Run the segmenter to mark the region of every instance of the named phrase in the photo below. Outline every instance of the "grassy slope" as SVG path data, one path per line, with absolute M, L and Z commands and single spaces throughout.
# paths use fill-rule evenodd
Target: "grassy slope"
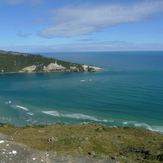
M 48 58 L 44 56 L 37 54 L 39 55 L 29 54 L 13 52 L 8 52 L 0 51 L 0 73 L 3 69 L 5 73 L 6 72 L 17 72 L 21 70 L 25 67 L 32 66 L 32 65 L 36 65 L 37 66 L 37 70 L 35 71 L 42 71 L 42 69 L 44 65 L 46 66 L 50 64 L 51 63 L 55 63 L 57 61 L 58 64 L 64 66 L 68 71 L 70 68 L 70 66 L 75 67 L 81 68 L 83 66 L 80 64 L 72 63 L 55 59 L 53 58 Z
M 86 124 L 74 124 L 72 125 L 58 124 L 43 126 L 34 126 L 18 127 L 8 124 L 0 124 L 0 132 L 14 137 L 14 141 L 23 143 L 31 147 L 39 150 L 48 151 L 55 151 L 59 154 L 66 154 L 76 156 L 76 155 L 81 156 L 89 156 L 88 151 L 93 151 L 96 155 L 91 157 L 103 157 L 113 161 L 120 161 L 121 163 L 130 162 L 135 163 L 140 162 L 157 163 L 163 161 L 163 136 L 162 134 L 150 131 L 143 128 L 119 127 L 115 127 L 103 126 L 99 124 L 95 123 L 90 123 Z M 52 137 L 57 137 L 58 139 L 57 141 L 49 142 L 47 140 Z

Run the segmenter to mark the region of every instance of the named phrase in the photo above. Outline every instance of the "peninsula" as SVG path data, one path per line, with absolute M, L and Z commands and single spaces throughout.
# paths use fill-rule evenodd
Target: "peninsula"
M 101 70 L 101 68 L 94 66 L 68 62 L 59 60 L 54 58 L 49 58 L 39 54 L 35 55 L 35 54 L 22 53 L 9 51 L 4 51 L 0 50 L 0 73 L 19 72 L 46 72 L 65 71 L 77 71 L 75 72 L 82 71 L 94 71 Z

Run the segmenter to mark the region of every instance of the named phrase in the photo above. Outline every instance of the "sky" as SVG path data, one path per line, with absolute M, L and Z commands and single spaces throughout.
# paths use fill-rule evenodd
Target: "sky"
M 24 52 L 74 52 L 97 51 L 163 51 L 163 0 L 59 0 L 0 0 L 0 50 Z

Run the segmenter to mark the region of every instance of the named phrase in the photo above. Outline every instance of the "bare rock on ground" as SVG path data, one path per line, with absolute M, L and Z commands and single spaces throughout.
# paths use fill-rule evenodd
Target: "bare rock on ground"
M 33 149 L 24 144 L 18 143 L 11 141 L 12 139 L 12 137 L 5 135 L 4 136 L 1 132 L 0 135 L 0 163 L 42 163 L 112 163 L 111 161 L 104 159 L 98 159 L 89 157 L 79 156 L 73 157 L 69 155 L 57 155 L 56 152 L 46 152 Z
M 13 140 L 13 138 L 11 136 L 5 135 L 1 133 L 0 134 L 0 140 Z

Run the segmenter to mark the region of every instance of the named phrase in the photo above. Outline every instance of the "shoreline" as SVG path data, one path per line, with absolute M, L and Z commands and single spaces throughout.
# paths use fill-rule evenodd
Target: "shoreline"
M 99 71 L 106 70 L 105 68 L 99 68 L 98 70 L 94 71 L 90 71 L 86 70 L 88 71 L 84 70 L 77 71 L 73 70 L 61 70 L 47 71 L 35 71 L 27 72 L 29 71 L 25 72 L 20 72 L 21 71 L 15 72 L 0 72 L 0 74 L 17 74 L 15 73 L 19 74 L 23 74 L 24 73 L 24 74 L 35 73 L 49 73 L 62 72 L 95 72 Z
M 106 127 L 121 128 L 133 128 L 137 129 L 142 128 L 146 130 L 148 130 L 152 132 L 157 132 L 155 133 L 163 134 L 163 131 L 158 129 L 157 129 L 159 127 L 163 128 L 163 126 L 155 126 L 149 125 L 144 123 L 144 125 L 146 125 L 146 127 L 144 126 L 140 126 L 128 125 L 122 125 L 124 126 L 117 125 L 113 125 L 105 124 L 101 122 L 93 121 L 85 121 L 81 122 L 71 123 L 63 122 L 47 123 L 27 123 L 23 125 L 18 125 L 8 122 L 10 123 L 6 122 L 8 123 L 2 122 L 0 122 L 0 124 L 9 124 L 15 126 L 19 128 L 24 127 L 31 126 L 35 127 L 36 126 L 47 126 L 59 124 L 66 125 L 71 125 L 86 124 L 97 124 L 105 127 L 106 125 Z M 151 127 L 155 127 L 157 128 L 156 129 L 155 129 Z

